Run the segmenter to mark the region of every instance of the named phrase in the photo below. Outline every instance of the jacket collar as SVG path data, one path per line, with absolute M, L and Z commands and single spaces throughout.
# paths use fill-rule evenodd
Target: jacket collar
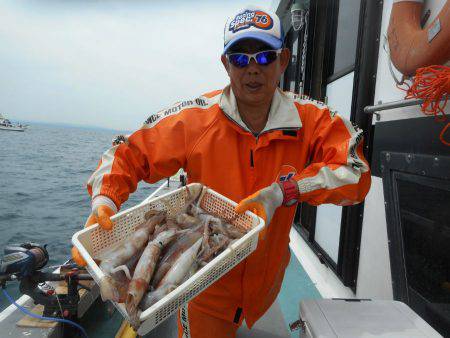
M 278 88 L 275 91 L 272 101 L 266 125 L 260 134 L 266 132 L 274 130 L 297 130 L 301 128 L 302 124 L 296 107 L 293 98 L 289 96 Z M 224 88 L 219 101 L 219 106 L 228 118 L 237 124 L 246 131 L 251 132 L 241 118 L 238 109 L 236 98 L 230 86 Z

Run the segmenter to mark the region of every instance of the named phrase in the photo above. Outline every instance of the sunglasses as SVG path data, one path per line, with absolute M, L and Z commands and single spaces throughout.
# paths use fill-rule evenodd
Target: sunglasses
M 261 51 L 253 54 L 241 53 L 235 53 L 227 54 L 226 56 L 230 63 L 234 66 L 240 68 L 246 67 L 250 62 L 253 58 L 258 65 L 268 65 L 275 61 L 280 53 L 281 53 L 281 49 L 278 50 L 271 50 Z

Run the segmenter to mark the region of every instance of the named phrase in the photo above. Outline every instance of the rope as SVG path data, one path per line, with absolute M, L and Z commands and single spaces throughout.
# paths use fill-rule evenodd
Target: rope
M 434 115 L 437 122 L 445 122 L 448 118 L 444 111 L 448 101 L 450 92 L 450 67 L 441 65 L 435 65 L 417 69 L 416 74 L 412 80 L 410 80 L 411 84 L 404 82 L 405 88 L 397 84 L 398 88 L 406 92 L 405 99 L 413 98 L 422 99 L 421 109 L 424 114 L 429 116 Z M 448 122 L 439 135 L 440 141 L 445 145 L 450 146 L 450 141 L 445 140 L 444 136 L 446 132 L 450 127 L 450 122 Z

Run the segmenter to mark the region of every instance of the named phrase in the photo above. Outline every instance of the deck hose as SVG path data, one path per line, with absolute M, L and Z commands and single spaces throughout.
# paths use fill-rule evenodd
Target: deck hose
M 3 288 L 2 290 L 4 295 L 8 300 L 11 304 L 15 305 L 20 311 L 29 316 L 34 318 L 43 320 L 59 322 L 68 324 L 74 326 L 80 330 L 83 333 L 84 337 L 88 338 L 87 332 L 85 330 L 82 326 L 70 320 L 65 319 L 61 318 L 49 317 L 45 317 L 34 313 L 21 306 L 15 302 L 13 298 L 9 295 L 5 289 Z

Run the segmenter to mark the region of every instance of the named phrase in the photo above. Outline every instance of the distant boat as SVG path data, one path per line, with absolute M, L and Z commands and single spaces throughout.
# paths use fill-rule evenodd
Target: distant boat
M 26 130 L 28 126 L 27 125 L 17 124 L 13 124 L 1 114 L 0 115 L 0 130 L 18 131 L 22 132 Z

